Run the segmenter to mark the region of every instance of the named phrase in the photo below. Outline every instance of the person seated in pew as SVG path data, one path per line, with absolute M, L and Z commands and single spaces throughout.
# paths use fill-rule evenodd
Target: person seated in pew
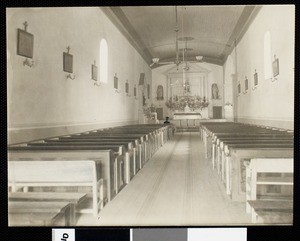
M 169 117 L 166 117 L 166 121 L 165 119 L 164 124 L 170 124 Z

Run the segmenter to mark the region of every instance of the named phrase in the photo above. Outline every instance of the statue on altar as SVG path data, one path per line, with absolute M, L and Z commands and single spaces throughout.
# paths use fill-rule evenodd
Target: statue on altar
M 187 113 L 191 112 L 191 110 L 187 103 L 186 102 L 186 106 L 184 108 L 184 112 Z

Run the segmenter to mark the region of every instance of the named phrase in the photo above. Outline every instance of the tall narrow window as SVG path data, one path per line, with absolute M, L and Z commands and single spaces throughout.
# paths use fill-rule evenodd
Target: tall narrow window
M 105 39 L 102 39 L 100 43 L 100 82 L 105 83 L 109 82 L 108 81 L 108 48 L 107 43 Z
M 272 66 L 271 49 L 271 35 L 269 31 L 267 31 L 264 36 L 264 75 L 265 79 L 269 79 L 272 78 Z

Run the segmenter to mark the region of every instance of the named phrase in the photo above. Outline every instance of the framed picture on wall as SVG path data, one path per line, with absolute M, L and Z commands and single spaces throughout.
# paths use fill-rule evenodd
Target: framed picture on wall
M 114 87 L 117 91 L 118 87 L 118 77 L 116 76 L 114 76 Z
M 27 32 L 21 29 L 18 29 L 17 46 L 17 54 L 28 58 L 33 58 L 33 52 L 34 36 L 30 33 Z
M 273 75 L 275 78 L 278 74 L 279 76 L 279 61 L 277 57 L 273 62 L 272 65 L 273 71 Z
M 93 80 L 97 81 L 98 79 L 98 67 L 96 65 L 92 64 L 91 67 L 91 76 L 92 80 Z
M 128 95 L 129 91 L 129 86 L 128 79 L 125 84 L 125 91 Z
M 257 86 L 258 84 L 258 75 L 256 71 L 255 70 L 254 79 L 254 86 Z
M 147 84 L 147 96 L 149 100 L 150 98 L 150 84 Z
M 140 85 L 144 85 L 145 73 L 140 73 L 139 84 Z
M 247 93 L 248 89 L 248 80 L 246 76 L 245 81 L 245 90 Z
M 64 71 L 69 73 L 73 73 L 73 55 L 69 54 L 70 53 L 63 52 L 63 69 Z

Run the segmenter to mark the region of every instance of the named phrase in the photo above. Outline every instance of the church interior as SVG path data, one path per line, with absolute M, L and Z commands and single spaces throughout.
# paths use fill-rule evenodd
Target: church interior
M 6 8 L 8 155 L 8 226 L 166 226 L 293 225 L 294 171 L 294 92 L 295 5 L 191 5 L 185 6 L 141 6 Z

